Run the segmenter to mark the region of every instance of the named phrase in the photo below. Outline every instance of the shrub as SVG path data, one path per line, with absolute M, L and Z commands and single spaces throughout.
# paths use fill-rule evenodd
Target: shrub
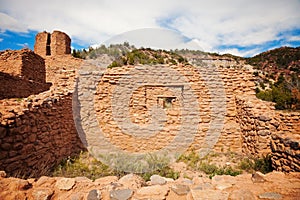
M 150 172 L 148 172 L 142 173 L 137 175 L 140 175 L 145 181 L 149 181 L 151 176 L 155 174 L 158 175 L 163 176 L 161 177 L 171 178 L 175 180 L 179 178 L 179 172 L 175 172 L 174 170 L 167 166 L 166 166 L 161 169 Z
M 219 167 L 214 164 L 210 164 L 206 162 L 201 162 L 198 167 L 198 170 L 203 172 L 209 175 L 209 178 L 211 178 L 216 175 L 225 175 L 236 176 L 242 173 L 242 171 L 240 170 L 234 169 L 230 166 L 223 166 Z
M 271 157 L 270 155 L 266 155 L 258 158 L 246 158 L 242 159 L 242 160 L 239 164 L 239 168 L 248 172 L 252 173 L 255 171 L 259 171 L 265 174 L 266 173 L 273 171 L 272 163 L 271 161 Z
M 94 180 L 101 177 L 106 176 L 113 175 L 117 175 L 119 176 L 123 174 L 123 173 L 110 169 L 107 165 L 105 165 L 99 161 L 89 155 L 88 152 L 81 152 L 79 156 L 74 157 L 70 157 L 64 160 L 57 166 L 55 168 L 52 174 L 53 176 L 57 176 L 72 177 L 84 176 L 90 179 Z
M 259 171 L 265 174 L 265 173 L 272 172 L 273 170 L 272 164 L 271 157 L 270 155 L 265 155 L 267 156 L 263 156 L 259 158 L 255 158 L 254 161 L 254 167 L 253 165 L 254 170 Z

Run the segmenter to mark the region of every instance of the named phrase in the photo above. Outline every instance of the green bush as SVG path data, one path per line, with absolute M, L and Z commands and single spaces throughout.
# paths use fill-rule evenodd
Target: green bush
M 206 162 L 200 162 L 198 166 L 198 170 L 203 172 L 209 175 L 209 178 L 211 178 L 216 175 L 225 175 L 236 176 L 242 173 L 242 171 L 240 170 L 234 169 L 230 166 L 223 166 L 219 167 L 214 164 L 210 164 Z
M 266 173 L 273 171 L 272 163 L 271 160 L 271 156 L 269 155 L 265 155 L 267 156 L 264 156 L 256 158 L 246 158 L 242 159 L 240 163 L 239 164 L 239 168 L 248 172 L 252 173 L 255 171 L 259 171 L 265 174 Z
M 254 165 L 253 167 L 255 171 L 259 171 L 265 174 L 265 173 L 272 172 L 273 170 L 272 164 L 271 157 L 270 155 L 265 155 L 267 156 L 263 156 L 259 158 L 255 158 L 254 161 Z
M 94 180 L 101 177 L 113 175 L 117 175 L 119 176 L 124 175 L 124 173 L 113 170 L 99 161 L 89 155 L 88 152 L 83 152 L 79 154 L 81 155 L 72 158 L 70 157 L 62 161 L 59 165 L 54 168 L 52 175 L 54 176 L 75 177 L 84 176 L 90 179 Z
M 180 174 L 178 173 L 180 172 L 175 172 L 174 170 L 167 166 L 166 166 L 161 169 L 150 172 L 148 172 L 142 173 L 137 175 L 140 175 L 145 181 L 149 181 L 151 176 L 154 175 L 159 175 L 163 177 L 170 178 L 174 179 L 174 180 L 178 179 Z

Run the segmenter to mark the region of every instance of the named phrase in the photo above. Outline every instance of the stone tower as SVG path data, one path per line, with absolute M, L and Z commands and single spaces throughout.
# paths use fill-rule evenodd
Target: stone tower
M 71 44 L 71 40 L 69 36 L 66 33 L 58 31 L 55 31 L 51 34 L 45 31 L 41 32 L 36 35 L 36 39 L 34 47 L 34 52 L 39 55 L 43 57 L 48 56 L 71 54 L 71 50 L 70 46 Z

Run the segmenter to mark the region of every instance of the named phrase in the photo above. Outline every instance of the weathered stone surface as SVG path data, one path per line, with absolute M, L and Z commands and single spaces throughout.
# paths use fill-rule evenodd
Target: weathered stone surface
M 140 199 L 154 199 L 161 200 L 165 199 L 167 194 L 169 190 L 169 188 L 167 186 L 163 185 L 152 185 L 154 186 L 149 186 L 143 187 L 137 190 L 133 197 L 133 198 Z
M 98 189 L 93 189 L 95 190 L 92 190 L 88 193 L 87 200 L 100 200 L 101 198 L 101 191 L 97 190 Z
M 236 190 L 232 191 L 229 197 L 229 200 L 251 200 L 256 199 L 255 195 L 250 191 L 246 189 L 238 189 L 240 190 Z
M 146 184 L 145 183 L 143 179 L 139 176 L 134 174 L 130 174 L 126 175 L 119 179 L 118 183 L 122 185 L 123 185 L 124 188 L 128 188 L 135 189 L 141 188 L 141 187 Z
M 45 177 L 39 180 L 31 179 L 25 180 L 14 178 L 0 178 L 0 199 L 49 199 L 53 200 L 68 199 L 74 200 L 97 199 L 102 199 L 106 200 L 111 199 L 151 199 L 182 200 L 209 199 L 266 199 L 297 199 L 299 195 L 300 178 L 299 173 L 294 173 L 270 172 L 265 177 L 266 181 L 261 184 L 251 182 L 251 174 L 243 174 L 235 177 L 219 176 L 214 181 L 208 178 L 202 177 L 203 181 L 200 181 L 196 184 L 187 185 L 179 184 L 182 180 L 178 180 L 162 185 L 143 186 L 137 189 L 130 188 L 125 188 L 116 182 L 104 184 L 101 185 L 82 177 L 77 179 L 78 182 L 69 190 L 61 190 L 53 183 L 53 179 L 63 179 L 57 178 Z M 226 183 L 227 180 L 229 184 L 235 183 L 232 186 L 222 190 L 215 187 L 218 183 Z
M 110 184 L 118 181 L 118 177 L 114 176 L 105 176 L 107 177 L 102 177 L 95 180 L 94 183 L 96 185 L 105 186 L 103 185 L 108 185 Z
M 190 192 L 190 188 L 186 185 L 178 184 L 174 185 L 172 185 L 171 188 L 172 192 L 173 191 L 178 195 L 185 195 Z
M 32 192 L 32 199 L 35 200 L 50 200 L 52 195 L 54 194 L 54 191 L 52 189 L 48 188 L 42 188 L 40 189 L 34 189 Z
M 55 187 L 61 190 L 68 190 L 72 189 L 75 184 L 75 179 L 73 178 L 62 178 L 58 179 L 55 185 Z
M 259 172 L 255 172 L 254 174 L 253 172 L 251 179 L 253 183 L 262 183 L 266 181 L 264 177 L 264 175 Z
M 5 171 L 0 171 L 0 178 L 5 178 L 6 176 L 6 175 Z
M 158 175 L 153 175 L 150 177 L 151 185 L 162 185 L 166 183 L 166 182 L 165 178 L 162 177 Z
M 53 185 L 56 181 L 56 179 L 55 178 L 51 178 L 46 176 L 43 176 L 39 178 L 34 184 L 35 186 L 40 187 L 49 187 Z
M 208 199 L 221 200 L 227 200 L 229 196 L 228 192 L 225 192 L 217 190 L 205 190 L 193 189 L 191 190 L 191 194 L 194 200 L 195 199 L 205 199 L 210 200 Z
M 114 190 L 110 191 L 110 199 L 113 200 L 126 200 L 131 199 L 129 198 L 133 195 L 133 191 L 129 189 L 122 189 L 120 190 Z
M 267 193 L 260 194 L 259 197 L 261 199 L 282 199 L 282 195 L 278 194 L 279 193 L 269 192 L 265 192 Z

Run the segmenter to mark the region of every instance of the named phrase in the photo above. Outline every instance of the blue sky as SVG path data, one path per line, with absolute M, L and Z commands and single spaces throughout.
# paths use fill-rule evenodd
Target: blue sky
M 0 50 L 9 49 L 20 49 L 25 46 L 33 49 L 34 39 L 37 32 L 59 30 L 66 32 L 72 39 L 72 48 L 81 48 L 103 43 L 116 35 L 138 29 L 151 28 L 168 28 L 185 37 L 178 37 L 178 43 L 185 43 L 190 39 L 197 42 L 202 50 L 221 53 L 230 53 L 242 56 L 251 56 L 267 50 L 283 46 L 290 46 L 295 47 L 300 46 L 300 0 L 225 0 L 212 0 L 208 1 L 198 0 L 153 0 L 149 1 L 133 0 L 89 0 L 85 1 L 79 0 L 66 1 L 54 0 L 50 1 L 42 0 L 0 0 Z M 169 35 L 152 35 L 152 39 L 163 42 L 168 39 Z

